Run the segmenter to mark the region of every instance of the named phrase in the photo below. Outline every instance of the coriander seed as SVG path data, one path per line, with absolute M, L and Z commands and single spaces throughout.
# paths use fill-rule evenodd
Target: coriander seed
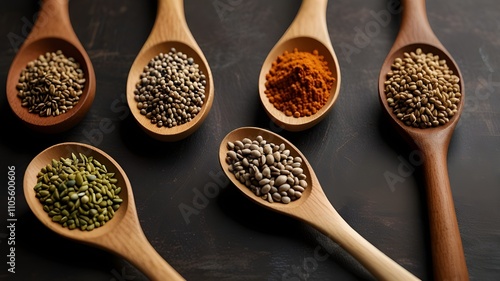
M 30 113 L 37 114 L 42 117 L 55 116 L 65 113 L 77 104 L 83 92 L 85 81 L 84 73 L 79 64 L 74 58 L 65 56 L 61 50 L 54 52 L 49 52 L 28 63 L 25 69 L 22 70 L 17 86 L 18 96 L 21 100 L 21 105 L 27 108 Z
M 425 53 L 419 48 L 412 52 L 405 52 L 403 58 L 396 58 L 391 66 L 391 70 L 387 75 L 387 79 L 384 84 L 387 103 L 392 109 L 397 118 L 402 121 L 405 125 L 420 128 L 426 128 L 439 126 L 448 123 L 453 116 L 457 113 L 462 95 L 458 78 L 448 66 L 445 60 L 440 59 L 437 55 L 430 53 Z

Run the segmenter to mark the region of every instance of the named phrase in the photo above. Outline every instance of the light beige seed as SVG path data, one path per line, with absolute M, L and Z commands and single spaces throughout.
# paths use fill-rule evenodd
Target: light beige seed
M 289 184 L 283 184 L 279 186 L 278 191 L 279 192 L 285 192 L 289 190 L 291 188 Z
M 281 186 L 283 184 L 287 182 L 287 176 L 285 175 L 281 175 L 277 177 L 275 181 L 275 185 L 277 186 Z
M 228 151 L 227 155 L 233 160 L 237 160 L 237 156 L 236 152 L 232 151 Z
M 275 201 L 280 202 L 281 200 L 281 195 L 277 192 L 273 193 L 272 194 L 272 199 Z
M 304 192 L 305 188 L 299 185 L 296 185 L 292 187 L 295 191 L 302 192 Z
M 293 168 L 292 170 L 292 174 L 296 176 L 303 173 L 303 169 L 301 168 L 296 167 L 298 168 Z
M 269 165 L 273 165 L 275 160 L 275 157 L 271 154 L 267 154 L 266 157 L 266 164 Z
M 271 190 L 271 186 L 268 184 L 264 185 L 261 189 L 261 194 L 266 194 L 270 192 Z
M 273 153 L 273 156 L 276 162 L 280 162 L 281 160 L 281 154 L 277 151 Z

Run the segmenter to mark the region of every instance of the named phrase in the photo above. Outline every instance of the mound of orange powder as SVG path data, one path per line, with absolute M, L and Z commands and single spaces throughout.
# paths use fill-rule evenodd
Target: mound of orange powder
M 304 52 L 294 49 L 293 53 L 286 51 L 274 61 L 269 72 L 266 76 L 265 93 L 271 103 L 279 110 L 283 112 L 288 116 L 301 117 L 313 115 L 325 105 L 328 99 L 335 80 L 323 56 L 320 56 L 317 50 L 310 52 Z

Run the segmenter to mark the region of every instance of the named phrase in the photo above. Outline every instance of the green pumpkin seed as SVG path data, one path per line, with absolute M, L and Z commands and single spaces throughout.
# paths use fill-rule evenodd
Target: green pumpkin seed
M 62 158 L 58 161 L 54 159 L 37 174 L 37 182 L 34 188 L 36 196 L 43 205 L 43 209 L 49 216 L 54 221 L 69 229 L 79 229 L 89 231 L 102 226 L 113 217 L 123 200 L 117 196 L 123 190 L 115 185 L 119 180 L 113 177 L 115 174 L 107 171 L 106 167 L 92 157 L 88 157 L 80 153 L 79 158 L 73 153 L 70 158 Z

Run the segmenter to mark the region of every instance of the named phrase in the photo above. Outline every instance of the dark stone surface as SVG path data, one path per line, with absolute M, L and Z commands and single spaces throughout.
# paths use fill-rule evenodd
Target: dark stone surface
M 145 280 L 144 276 L 127 262 L 108 253 L 63 239 L 40 224 L 29 209 L 22 194 L 22 178 L 26 167 L 33 157 L 48 146 L 65 141 L 78 141 L 92 144 L 106 151 L 122 165 L 132 183 L 140 221 L 147 237 L 155 249 L 188 280 L 347 280 L 370 279 L 370 275 L 350 256 L 337 245 L 314 229 L 302 223 L 260 208 L 244 198 L 225 179 L 219 166 L 217 150 L 221 140 L 232 129 L 243 126 L 256 126 L 277 131 L 299 147 L 312 164 L 329 200 L 347 222 L 376 247 L 423 280 L 432 280 L 424 181 L 418 164 L 409 171 L 398 170 L 403 162 L 415 163 L 414 153 L 393 130 L 382 116 L 377 90 L 379 69 L 398 31 L 400 14 L 391 14 L 386 22 L 377 21 L 376 14 L 389 14 L 386 1 L 329 1 L 327 13 L 328 29 L 341 67 L 342 81 L 339 99 L 331 113 L 318 125 L 299 134 L 277 130 L 261 107 L 257 92 L 260 67 L 268 52 L 290 24 L 301 3 L 297 0 L 252 1 L 240 0 L 185 0 L 185 12 L 188 25 L 208 60 L 214 77 L 215 99 L 211 112 L 201 128 L 188 138 L 172 144 L 154 141 L 139 129 L 128 110 L 124 95 L 129 68 L 151 30 L 156 12 L 156 1 L 112 0 L 103 1 L 75 0 L 70 2 L 70 14 L 74 29 L 93 62 L 97 80 L 97 94 L 91 109 L 81 123 L 64 134 L 54 135 L 36 134 L 23 127 L 10 110 L 5 95 L 7 73 L 20 42 L 12 39 L 25 38 L 39 8 L 37 1 L 3 1 L 0 13 L 0 114 L 1 121 L 0 166 L 6 176 L 8 166 L 14 166 L 16 173 L 16 274 L 8 273 L 7 188 L 0 197 L 0 255 L 3 261 L 0 280 Z M 500 11 L 496 0 L 447 0 L 427 2 L 429 21 L 438 37 L 459 64 L 465 81 L 465 109 L 450 145 L 448 160 L 449 174 L 468 267 L 471 280 L 498 280 L 500 276 L 500 115 L 500 54 Z M 203 206 L 196 204 L 196 194 L 218 185 Z M 99 129 L 101 120 L 112 120 L 112 129 L 106 132 Z M 186 206 L 198 208 L 195 214 L 184 217 L 180 210 Z M 397 175 L 401 181 L 390 183 L 386 175 Z

